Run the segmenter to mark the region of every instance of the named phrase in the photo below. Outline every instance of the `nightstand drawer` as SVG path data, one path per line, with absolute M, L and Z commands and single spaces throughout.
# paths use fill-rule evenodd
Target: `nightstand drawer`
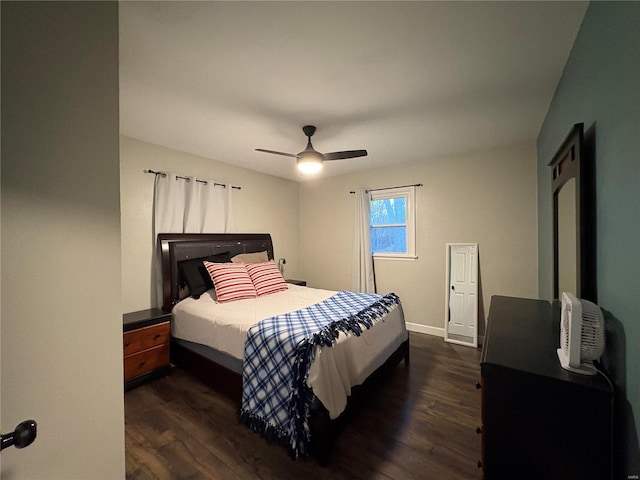
M 142 328 L 124 333 L 123 338 L 123 352 L 125 357 L 132 354 L 157 346 L 170 343 L 170 322 L 165 322 L 160 324 Z
M 170 362 L 170 348 L 169 344 L 164 344 L 124 358 L 124 379 L 128 380 L 132 378 L 168 365 Z

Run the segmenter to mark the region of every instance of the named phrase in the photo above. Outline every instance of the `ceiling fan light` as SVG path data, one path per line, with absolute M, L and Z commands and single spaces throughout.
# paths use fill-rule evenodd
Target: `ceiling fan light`
M 304 174 L 313 174 L 318 172 L 322 169 L 323 163 L 322 156 L 314 152 L 304 154 L 297 159 L 297 166 L 299 171 Z

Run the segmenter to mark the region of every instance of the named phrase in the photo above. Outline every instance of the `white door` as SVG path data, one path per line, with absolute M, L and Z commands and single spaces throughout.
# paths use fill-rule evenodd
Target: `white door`
M 447 277 L 447 315 L 445 327 L 445 340 L 455 343 L 477 346 L 478 278 L 478 244 L 447 244 L 447 264 L 448 268 Z

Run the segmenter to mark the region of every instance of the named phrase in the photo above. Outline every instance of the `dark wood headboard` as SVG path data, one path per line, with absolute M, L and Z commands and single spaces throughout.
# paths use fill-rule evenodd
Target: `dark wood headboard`
M 204 257 L 224 252 L 230 252 L 230 256 L 245 253 L 267 251 L 269 259 L 274 259 L 272 240 L 270 234 L 254 234 L 228 233 L 226 234 L 158 234 L 158 247 L 161 257 L 162 279 L 163 303 L 162 307 L 164 311 L 169 312 L 179 299 L 180 280 L 178 270 L 178 261 Z

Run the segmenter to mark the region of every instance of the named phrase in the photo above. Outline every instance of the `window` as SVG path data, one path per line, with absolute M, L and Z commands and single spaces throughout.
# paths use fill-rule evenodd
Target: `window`
M 415 259 L 415 186 L 371 191 L 370 210 L 370 228 L 371 250 L 374 257 Z

